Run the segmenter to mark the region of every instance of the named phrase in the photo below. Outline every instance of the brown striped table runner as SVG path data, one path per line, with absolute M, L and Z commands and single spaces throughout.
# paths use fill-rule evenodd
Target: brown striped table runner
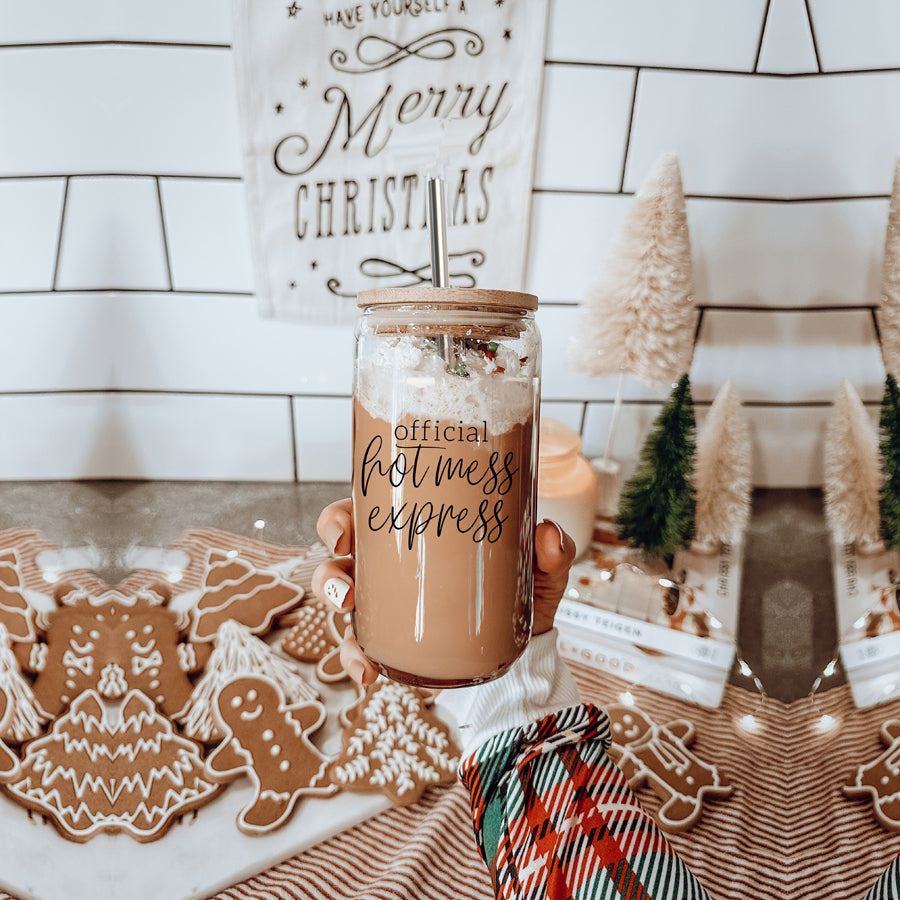
M 885 831 L 873 818 L 870 802 L 844 798 L 840 786 L 851 781 L 858 764 L 872 760 L 881 752 L 879 729 L 883 720 L 900 715 L 900 702 L 857 711 L 845 686 L 817 697 L 815 708 L 808 699 L 788 705 L 768 700 L 760 710 L 758 695 L 728 686 L 721 708 L 713 711 L 670 698 L 572 663 L 585 699 L 598 703 L 617 702 L 622 692 L 629 689 L 637 706 L 660 724 L 682 717 L 694 723 L 697 735 L 692 749 L 703 761 L 717 765 L 735 791 L 729 799 L 709 800 L 699 823 L 689 832 L 670 836 L 675 847 L 717 900 L 858 900 L 900 850 L 900 836 Z M 488 879 L 473 842 L 466 795 L 459 786 L 429 793 L 422 803 L 410 809 L 394 809 L 217 896 L 216 900 L 244 900 L 373 898 L 443 900 L 492 897 Z M 660 802 L 648 788 L 638 792 L 647 809 L 656 810 Z M 759 729 L 751 734 L 737 724 L 743 716 L 754 714 Z M 837 720 L 831 731 L 817 730 L 823 713 Z

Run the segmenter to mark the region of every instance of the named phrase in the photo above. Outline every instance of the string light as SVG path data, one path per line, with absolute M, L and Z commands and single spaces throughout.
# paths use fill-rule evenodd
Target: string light
M 738 720 L 740 726 L 745 730 L 749 732 L 754 732 L 758 730 L 759 724 L 756 718 L 753 714 L 746 714 Z
M 627 690 L 620 694 L 620 701 L 625 705 L 631 707 L 635 706 L 635 699 L 631 692 Z

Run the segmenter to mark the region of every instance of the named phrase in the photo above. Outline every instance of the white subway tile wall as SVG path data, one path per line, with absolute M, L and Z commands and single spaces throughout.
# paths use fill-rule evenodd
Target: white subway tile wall
M 228 4 L 209 0 L 47 2 L 39 7 L 0 0 L 0 85 L 0 122 L 0 305 L 6 349 L 0 361 L 0 410 L 17 438 L 0 449 L 0 478 L 176 478 L 346 481 L 350 474 L 352 328 L 273 321 L 257 314 L 244 203 Z M 683 168 L 700 318 L 691 374 L 699 423 L 724 380 L 734 379 L 753 430 L 755 483 L 765 487 L 819 484 L 822 429 L 841 378 L 850 377 L 874 416 L 884 375 L 874 326 L 888 199 L 900 138 L 900 10 L 890 0 L 628 0 L 551 0 L 526 287 L 542 298 L 538 318 L 544 339 L 543 412 L 581 430 L 588 456 L 605 452 L 618 378 L 589 378 L 570 369 L 566 353 L 585 297 L 635 191 L 660 152 L 675 151 Z M 628 474 L 665 395 L 626 375 L 612 453 Z

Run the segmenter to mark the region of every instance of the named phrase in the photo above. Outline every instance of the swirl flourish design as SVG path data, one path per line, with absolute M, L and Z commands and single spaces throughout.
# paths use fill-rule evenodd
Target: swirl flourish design
M 407 268 L 398 262 L 376 257 L 370 257 L 361 261 L 359 267 L 360 274 L 367 278 L 381 280 L 395 280 L 387 287 L 410 287 L 431 282 L 431 263 L 427 262 L 415 268 Z M 476 268 L 484 264 L 487 255 L 482 251 L 478 249 L 450 254 L 450 275 L 454 287 L 475 288 L 478 280 L 472 272 L 466 270 L 466 266 Z M 331 277 L 326 282 L 327 290 L 335 296 L 343 298 L 355 298 L 358 292 L 342 290 L 343 286 L 339 278 Z M 460 264 L 459 269 L 454 269 L 454 263 Z
M 339 48 L 332 51 L 329 58 L 332 67 L 338 71 L 350 74 L 363 74 L 388 68 L 410 57 L 415 57 L 431 61 L 441 61 L 453 58 L 457 52 L 457 39 L 461 41 L 462 50 L 471 57 L 480 55 L 484 48 L 484 39 L 473 30 L 457 27 L 450 27 L 425 34 L 404 45 L 377 35 L 364 36 L 356 45 L 356 54 L 359 66 L 349 63 L 347 53 Z

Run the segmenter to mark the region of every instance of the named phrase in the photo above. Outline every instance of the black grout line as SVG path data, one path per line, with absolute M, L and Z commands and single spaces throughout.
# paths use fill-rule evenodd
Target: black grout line
M 157 176 L 155 180 L 158 203 L 163 246 L 168 283 L 168 292 L 174 291 L 174 284 L 170 257 L 169 242 L 167 232 L 167 225 L 161 190 L 160 180 Z
M 227 43 L 135 40 L 125 40 L 115 39 L 101 40 L 92 40 L 18 43 L 0 43 L 0 50 L 32 49 L 57 49 L 75 47 L 100 47 L 105 46 L 171 48 L 176 49 L 232 49 L 232 45 Z
M 817 68 L 819 73 L 822 73 L 822 68 L 821 61 L 815 29 L 809 0 L 804 0 L 805 7 L 812 41 Z
M 882 345 L 882 340 L 877 313 L 876 314 L 877 306 L 871 306 L 871 315 L 876 337 L 879 347 Z
M 196 289 L 168 290 L 164 288 L 105 287 L 91 288 L 71 288 L 59 289 L 55 287 L 51 289 L 0 290 L 0 296 L 59 294 L 151 294 L 188 296 L 192 295 L 203 296 L 218 296 L 254 298 L 256 294 L 252 292 L 218 289 L 214 290 Z
M 634 81 L 630 103 L 625 143 L 619 187 L 619 194 L 624 193 L 627 165 L 633 127 L 637 93 L 641 70 L 637 68 L 634 75 Z
M 760 195 L 718 194 L 687 193 L 683 195 L 687 201 L 715 201 L 772 204 L 794 204 L 886 200 L 890 199 L 889 193 L 850 195 L 816 195 L 789 197 L 776 197 Z M 635 191 L 620 191 L 601 189 L 589 189 L 542 187 L 534 187 L 531 194 L 538 195 L 597 197 L 634 197 Z
M 863 75 L 892 74 L 900 73 L 900 66 L 889 66 L 862 68 L 821 70 L 814 72 L 775 73 L 758 73 L 753 71 L 709 68 L 699 68 L 633 63 L 610 63 L 595 61 L 567 60 L 545 60 L 545 65 L 553 65 L 618 70 L 640 68 L 645 71 L 668 72 L 679 74 L 738 76 L 760 79 L 808 79 Z
M 238 182 L 243 181 L 243 176 L 172 173 L 128 172 L 81 172 L 77 173 L 49 173 L 0 175 L 0 181 L 26 181 L 47 179 L 70 178 L 152 178 L 197 180 Z
M 737 312 L 762 312 L 793 313 L 870 311 L 876 308 L 873 304 L 864 304 L 828 305 L 824 304 L 804 306 L 800 305 L 794 306 L 736 305 L 727 305 L 703 304 L 698 307 L 710 311 Z
M 350 395 L 280 393 L 274 392 L 218 391 L 192 390 L 108 388 L 66 388 L 57 390 L 36 390 L 0 391 L 0 398 L 28 396 L 43 396 L 47 397 L 79 395 L 121 396 L 195 397 L 259 399 L 286 399 L 291 401 L 291 420 L 293 426 L 293 398 L 308 399 L 347 400 L 352 399 Z M 761 409 L 809 409 L 828 408 L 833 405 L 832 401 L 784 401 L 742 400 L 742 407 Z M 608 406 L 616 403 L 614 398 L 546 398 L 542 401 L 547 404 L 567 403 L 585 405 L 582 420 L 583 428 L 589 406 Z M 636 408 L 662 406 L 666 401 L 666 397 L 656 399 L 640 398 L 622 399 L 622 406 Z M 701 407 L 711 406 L 714 400 L 694 400 L 694 405 Z M 865 406 L 879 406 L 880 400 L 862 401 Z
M 288 403 L 292 453 L 293 479 L 296 483 L 300 481 L 299 462 L 299 456 L 297 444 L 297 432 L 295 418 L 293 396 L 288 396 Z
M 699 312 L 692 342 L 692 347 L 696 348 L 698 341 L 705 313 L 708 307 L 698 306 Z
M 57 240 L 55 260 L 51 284 L 51 291 L 56 291 L 62 247 L 63 231 L 68 198 L 69 184 L 69 179 L 66 177 L 60 213 L 60 220 Z
M 763 45 L 767 23 L 770 12 L 772 0 L 766 0 L 766 5 L 762 19 L 762 23 L 757 50 L 754 61 L 753 72 L 757 73 Z

